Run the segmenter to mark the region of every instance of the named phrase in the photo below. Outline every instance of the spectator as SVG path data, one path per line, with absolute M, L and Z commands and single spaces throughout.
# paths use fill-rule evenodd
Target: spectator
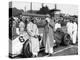
M 50 16 L 46 18 L 47 22 L 47 28 L 46 26 L 47 32 L 46 33 L 47 35 L 46 40 L 47 38 L 46 43 L 45 52 L 51 54 L 53 53 L 54 39 L 53 29 L 54 27 L 54 23 L 52 21 L 54 20 L 51 20 Z

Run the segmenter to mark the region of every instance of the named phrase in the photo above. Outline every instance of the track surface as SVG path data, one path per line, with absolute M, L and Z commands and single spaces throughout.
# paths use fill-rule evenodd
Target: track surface
M 78 55 L 78 46 L 76 45 L 71 45 L 69 46 L 63 46 L 55 47 L 54 49 L 54 53 L 50 56 L 59 56 L 72 55 Z M 39 57 L 47 57 L 51 55 L 47 55 L 44 53 L 44 49 L 39 53 Z
M 53 54 L 51 56 L 48 54 L 47 56 L 44 52 L 44 48 L 43 47 L 39 53 L 38 57 L 49 57 L 60 56 L 73 55 L 78 55 L 78 45 L 71 45 L 69 46 L 63 46 L 55 47 L 54 50 Z M 18 57 L 14 57 L 17 58 L 22 58 L 22 56 L 16 56 Z

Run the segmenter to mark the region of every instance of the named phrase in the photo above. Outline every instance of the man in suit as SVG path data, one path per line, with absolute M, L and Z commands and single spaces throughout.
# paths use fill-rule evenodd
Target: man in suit
M 47 34 L 46 39 L 45 43 L 46 41 L 45 52 L 51 54 L 55 51 L 53 50 L 54 42 L 54 32 L 53 34 L 54 28 L 54 20 L 51 19 L 49 15 L 45 20 L 47 21 L 46 32 L 47 30 L 46 34 Z

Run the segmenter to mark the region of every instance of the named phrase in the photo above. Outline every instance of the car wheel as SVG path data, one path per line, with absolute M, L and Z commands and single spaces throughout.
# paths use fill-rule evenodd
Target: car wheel
M 67 45 L 65 46 L 70 45 L 70 35 L 69 34 L 65 34 L 64 39 L 64 45 Z
M 32 54 L 30 50 L 30 43 L 28 39 L 23 45 L 23 56 L 26 57 L 32 57 Z

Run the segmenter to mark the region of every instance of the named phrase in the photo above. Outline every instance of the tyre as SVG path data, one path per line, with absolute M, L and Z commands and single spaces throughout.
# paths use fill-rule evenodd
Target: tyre
M 63 41 L 64 45 L 67 45 L 65 46 L 70 45 L 71 41 L 70 39 L 70 35 L 69 34 L 65 34 L 64 37 Z
M 30 46 L 30 41 L 28 39 L 23 45 L 23 49 L 22 53 L 24 57 L 32 57 L 32 54 L 30 50 L 31 49 Z
M 56 46 L 60 46 L 62 42 L 62 38 L 64 35 L 64 33 L 60 30 L 62 29 L 57 29 L 54 33 L 54 39 L 56 42 Z

